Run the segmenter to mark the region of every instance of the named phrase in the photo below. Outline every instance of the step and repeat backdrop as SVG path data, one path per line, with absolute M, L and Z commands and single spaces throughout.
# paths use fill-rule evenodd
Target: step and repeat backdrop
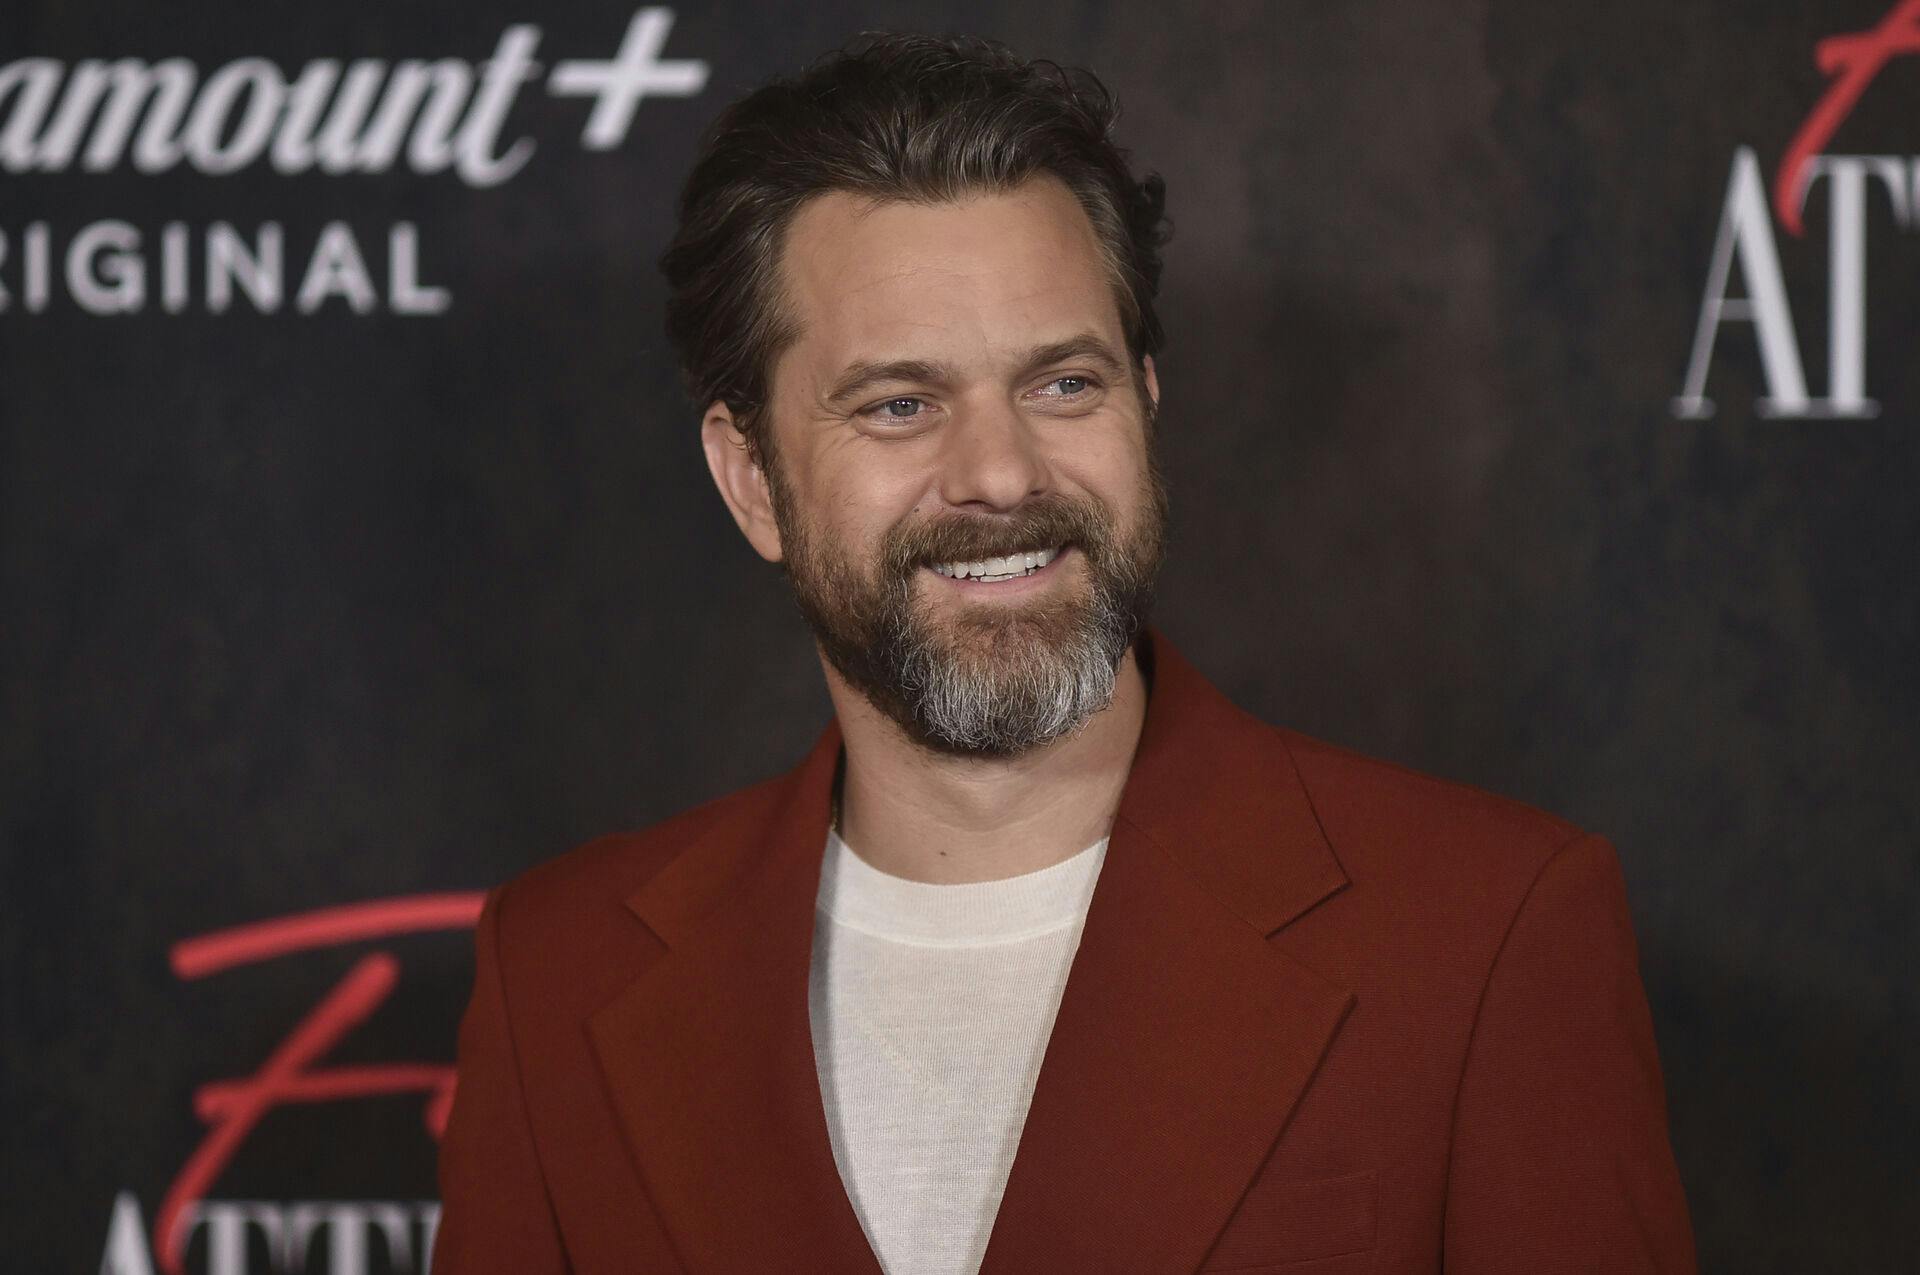
M 0 1268 L 24 1272 L 424 1272 L 437 1222 L 433 1169 L 481 891 L 595 833 L 640 825 L 790 765 L 827 718 L 814 655 L 776 575 L 747 551 L 712 493 L 662 335 L 657 258 L 700 130 L 730 97 L 871 27 L 970 31 L 1101 72 L 1124 101 L 1123 141 L 1170 186 L 1163 436 L 1176 522 L 1160 621 L 1205 672 L 1267 719 L 1551 808 L 1615 839 L 1625 865 L 1704 1269 L 1749 1274 L 1912 1270 L 1920 1165 L 1913 1059 L 1920 1037 L 1920 585 L 1920 3 L 1915 0 L 1352 3 L 541 3 L 269 5 L 12 0 L 0 9 L 0 1089 Z

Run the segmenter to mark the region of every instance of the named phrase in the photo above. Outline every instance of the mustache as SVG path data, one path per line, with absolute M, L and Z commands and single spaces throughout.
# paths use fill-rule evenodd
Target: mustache
M 945 515 L 895 527 L 888 537 L 883 556 L 890 575 L 903 578 L 918 568 L 944 562 L 977 560 L 1031 550 L 1076 545 L 1090 552 L 1104 547 L 1112 538 L 1110 518 L 1103 502 L 1055 495 L 1040 497 L 1008 514 Z

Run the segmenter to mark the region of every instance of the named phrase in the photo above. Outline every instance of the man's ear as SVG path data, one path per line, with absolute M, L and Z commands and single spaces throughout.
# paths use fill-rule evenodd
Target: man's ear
M 717 488 L 738 526 L 756 551 L 769 562 L 780 562 L 784 556 L 766 477 L 726 403 L 716 400 L 708 408 L 702 420 L 702 441 L 710 472 Z
M 1160 389 L 1158 385 L 1156 371 L 1152 355 L 1143 356 L 1144 382 L 1148 396 L 1156 411 L 1160 400 Z

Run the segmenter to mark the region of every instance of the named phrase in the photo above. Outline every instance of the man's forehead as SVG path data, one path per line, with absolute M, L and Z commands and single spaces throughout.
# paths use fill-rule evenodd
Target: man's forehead
M 964 188 L 942 199 L 894 198 L 847 190 L 826 190 L 803 201 L 791 220 L 787 238 L 815 237 L 815 246 L 849 238 L 904 244 L 919 240 L 919 246 L 958 248 L 996 239 L 1009 220 L 1019 218 L 1053 229 L 1060 237 L 1098 253 L 1098 239 L 1083 207 L 1062 179 L 1043 171 L 1006 188 Z
M 835 191 L 811 199 L 793 219 L 782 256 L 783 290 L 807 363 L 816 373 L 832 377 L 848 364 L 885 359 L 950 360 L 969 346 L 981 357 L 1017 357 L 1038 345 L 1069 341 L 1092 331 L 1111 344 L 1122 339 L 1118 302 L 1093 229 L 1078 201 L 1058 179 L 1045 175 L 1004 192 L 981 192 L 934 203 L 879 200 Z

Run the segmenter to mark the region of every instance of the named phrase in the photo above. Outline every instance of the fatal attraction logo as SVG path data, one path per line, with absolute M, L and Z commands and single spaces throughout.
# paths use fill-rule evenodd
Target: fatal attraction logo
M 181 1275 L 193 1236 L 204 1235 L 207 1275 L 247 1275 L 251 1251 L 264 1243 L 274 1272 L 302 1272 L 322 1247 L 333 1275 L 369 1275 L 376 1243 L 384 1250 L 384 1271 L 428 1271 L 439 1212 L 436 1201 L 314 1200 L 282 1203 L 207 1198 L 242 1146 L 275 1109 L 412 1094 L 421 1098 L 421 1135 L 437 1140 L 445 1128 L 455 1091 L 455 1068 L 446 1061 L 403 1060 L 366 1064 L 324 1064 L 329 1055 L 386 1003 L 400 983 L 402 964 L 392 951 L 375 950 L 361 956 L 251 1072 L 206 1081 L 193 1090 L 193 1111 L 207 1131 L 174 1175 L 147 1232 L 135 1193 L 120 1191 L 112 1209 L 100 1270 L 103 1275 Z M 205 979 L 234 969 L 298 954 L 431 931 L 471 931 L 485 899 L 480 892 L 451 892 L 386 898 L 283 916 L 196 936 L 174 944 L 169 953 L 171 971 L 184 982 Z
M 1870 200 L 1884 192 L 1895 228 L 1913 231 L 1920 206 L 1920 156 L 1832 153 L 1826 149 L 1889 64 L 1920 54 L 1920 0 L 1900 0 L 1874 28 L 1822 38 L 1814 47 L 1814 63 L 1829 83 L 1786 148 L 1773 179 L 1770 204 L 1754 148 L 1736 148 L 1682 391 L 1670 403 L 1674 417 L 1703 420 L 1716 412 L 1706 386 L 1723 324 L 1751 323 L 1766 393 L 1753 404 L 1759 417 L 1778 419 L 1857 419 L 1878 416 L 1882 405 L 1868 393 L 1867 346 L 1869 309 L 1868 237 Z M 1804 215 L 1811 192 L 1824 179 L 1828 201 L 1827 288 L 1827 383 L 1823 394 L 1810 388 L 1773 224 L 1775 219 L 1791 241 L 1805 239 Z M 1735 262 L 1740 266 L 1744 296 L 1729 296 Z

